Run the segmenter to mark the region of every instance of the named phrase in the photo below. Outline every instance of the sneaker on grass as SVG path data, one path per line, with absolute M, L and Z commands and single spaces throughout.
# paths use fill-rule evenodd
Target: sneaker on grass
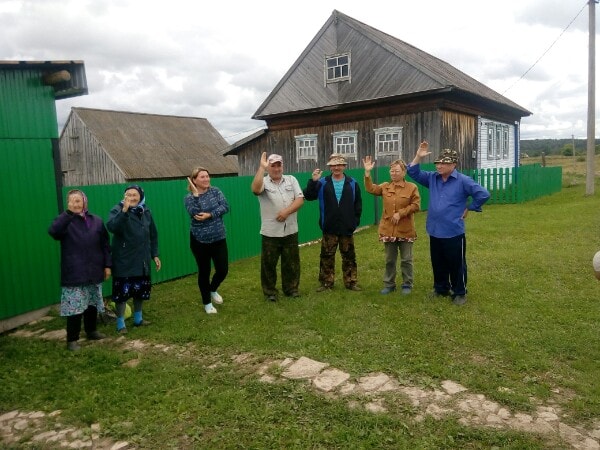
M 210 294 L 212 302 L 216 304 L 221 304 L 223 303 L 223 299 L 218 292 L 214 291 L 216 292 L 211 292 Z
M 213 303 L 210 303 L 204 306 L 204 308 L 206 313 L 209 314 L 216 314 L 217 312 L 216 308 L 211 304 Z

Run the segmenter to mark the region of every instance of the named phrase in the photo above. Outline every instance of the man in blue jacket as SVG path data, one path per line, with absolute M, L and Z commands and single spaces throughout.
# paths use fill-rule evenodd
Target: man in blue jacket
M 407 171 L 412 179 L 429 189 L 430 196 L 426 224 L 426 230 L 430 237 L 430 254 L 434 280 L 432 297 L 451 296 L 455 305 L 464 305 L 467 300 L 467 277 L 465 219 L 469 211 L 481 212 L 481 207 L 490 197 L 489 192 L 471 178 L 457 171 L 458 154 L 455 150 L 444 149 L 435 161 L 436 172 L 420 171 L 420 163 L 423 158 L 431 154 L 428 142 L 422 141 L 414 158 Z M 466 204 L 470 196 L 472 202 Z
M 357 284 L 357 267 L 353 235 L 360 222 L 362 210 L 362 202 L 360 188 L 354 179 L 344 174 L 347 163 L 344 157 L 340 154 L 332 154 L 327 164 L 332 174 L 322 178 L 322 171 L 318 168 L 314 170 L 304 192 L 304 198 L 309 201 L 318 199 L 320 212 L 319 217 L 319 225 L 323 232 L 321 244 L 319 281 L 320 285 L 316 292 L 326 291 L 333 287 L 335 276 L 335 257 L 338 244 L 342 260 L 343 281 L 346 288 L 353 291 L 362 290 Z

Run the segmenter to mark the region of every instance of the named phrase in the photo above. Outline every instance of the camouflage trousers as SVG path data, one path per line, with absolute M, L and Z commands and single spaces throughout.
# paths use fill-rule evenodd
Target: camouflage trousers
M 300 260 L 298 244 L 298 232 L 294 234 L 282 237 L 270 237 L 262 235 L 261 264 L 261 284 L 263 292 L 265 296 L 274 295 L 278 293 L 276 286 L 277 280 L 277 265 L 280 258 L 281 260 L 281 268 L 282 290 L 285 296 L 298 292 L 300 277 Z
M 333 286 L 335 278 L 335 259 L 338 246 L 341 254 L 343 279 L 345 287 L 354 286 L 357 282 L 357 267 L 354 242 L 353 235 L 349 236 L 326 234 L 324 232 L 321 243 L 319 283 L 324 286 Z

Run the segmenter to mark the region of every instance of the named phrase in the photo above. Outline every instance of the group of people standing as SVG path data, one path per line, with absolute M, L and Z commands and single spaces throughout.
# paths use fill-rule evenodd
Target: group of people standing
M 469 211 L 479 211 L 490 196 L 489 192 L 471 178 L 456 171 L 458 156 L 456 151 L 444 149 L 435 161 L 436 171 L 422 171 L 419 166 L 422 159 L 430 155 L 428 142 L 422 141 L 413 160 L 408 166 L 400 158 L 390 164 L 390 181 L 374 185 L 370 174 L 376 164 L 369 155 L 363 159 L 365 190 L 373 195 L 382 197 L 383 209 L 378 229 L 379 239 L 384 244 L 385 264 L 381 294 L 386 295 L 396 291 L 397 261 L 399 255 L 402 280 L 401 294 L 411 294 L 414 282 L 413 267 L 413 244 L 417 238 L 414 216 L 420 209 L 420 196 L 417 186 L 405 179 L 407 173 L 418 183 L 429 189 L 430 195 L 426 229 L 430 237 L 430 255 L 434 281 L 430 297 L 451 297 L 455 306 L 466 303 L 467 281 L 466 242 L 464 221 Z M 342 154 L 332 154 L 327 163 L 331 174 L 324 176 L 320 168 L 315 169 L 303 192 L 294 176 L 283 174 L 283 159 L 280 155 L 263 153 L 251 189 L 260 201 L 262 246 L 261 259 L 261 284 L 266 300 L 277 301 L 276 274 L 277 261 L 281 258 L 282 289 L 285 296 L 297 297 L 300 275 L 297 212 L 305 200 L 319 200 L 319 225 L 322 231 L 318 292 L 330 290 L 334 287 L 336 251 L 339 247 L 342 264 L 342 275 L 344 287 L 352 291 L 360 291 L 357 281 L 357 264 L 353 235 L 360 223 L 362 208 L 361 190 L 356 181 L 344 173 L 348 163 Z
M 151 285 L 150 275 L 151 261 L 160 270 L 157 229 L 140 185 L 126 187 L 123 200 L 112 208 L 105 228 L 100 217 L 89 213 L 86 195 L 80 190 L 71 190 L 67 196 L 67 209 L 54 220 L 48 233 L 61 243 L 61 315 L 67 317 L 67 348 L 78 351 L 82 317 L 87 338 L 93 340 L 106 337 L 96 329 L 96 314 L 103 311 L 102 282 L 112 276 L 112 297 L 116 305 L 118 334 L 126 333 L 125 316 L 126 300 L 133 298 L 133 326 L 149 325 L 142 315 L 143 301 L 150 299 Z M 363 159 L 365 190 L 373 195 L 382 197 L 383 209 L 378 229 L 379 239 L 384 245 L 385 264 L 381 294 L 386 295 L 396 291 L 397 261 L 399 255 L 402 280 L 400 288 L 403 295 L 411 294 L 413 286 L 413 244 L 417 238 L 414 215 L 421 208 L 418 187 L 405 179 L 407 173 L 418 183 L 430 189 L 430 198 L 426 226 L 430 239 L 430 254 L 434 281 L 431 297 L 451 296 L 454 305 L 466 303 L 467 264 L 464 221 L 469 211 L 479 211 L 490 195 L 485 188 L 456 170 L 458 156 L 455 151 L 444 149 L 435 161 L 436 171 L 421 171 L 420 162 L 431 153 L 427 141 L 422 141 L 413 160 L 408 166 L 400 158 L 390 164 L 390 181 L 377 185 L 370 178 L 375 163 L 369 155 Z M 306 200 L 319 202 L 319 223 L 322 233 L 317 293 L 334 288 L 336 253 L 339 247 L 342 263 L 342 277 L 345 289 L 359 292 L 354 234 L 360 223 L 362 208 L 361 190 L 356 180 L 344 173 L 348 163 L 342 154 L 332 154 L 327 163 L 330 173 L 324 176 L 321 169 L 316 168 L 303 191 L 294 175 L 284 175 L 283 156 L 264 152 L 250 188 L 259 201 L 261 221 L 261 288 L 266 300 L 274 302 L 278 300 L 277 265 L 281 260 L 281 287 L 284 295 L 293 298 L 299 297 L 300 265 L 297 212 Z M 188 193 L 183 200 L 190 219 L 190 248 L 198 266 L 197 283 L 206 314 L 217 314 L 216 306 L 224 302 L 217 290 L 228 274 L 228 251 L 223 216 L 229 212 L 229 205 L 221 190 L 211 185 L 208 169 L 196 167 L 188 179 Z M 113 234 L 111 246 L 108 231 Z
M 89 212 L 87 196 L 80 190 L 72 190 L 67 193 L 67 209 L 54 219 L 48 230 L 50 235 L 61 243 L 61 301 L 60 314 L 67 317 L 67 348 L 72 351 L 78 351 L 82 317 L 87 338 L 91 340 L 103 339 L 105 335 L 97 331 L 97 315 L 105 309 L 102 293 L 102 283 L 112 275 L 112 298 L 116 305 L 116 316 L 117 332 L 121 334 L 127 333 L 125 322 L 126 301 L 132 297 L 134 306 L 133 323 L 135 327 L 150 325 L 149 321 L 143 319 L 143 301 L 149 299 L 151 289 L 150 268 L 152 260 L 159 271 L 161 267 L 158 250 L 158 234 L 151 212 L 145 205 L 144 189 L 137 185 L 131 185 L 124 190 L 124 198 L 111 209 L 106 226 L 100 217 Z M 113 235 L 111 246 L 107 228 Z
M 357 283 L 357 268 L 353 234 L 360 222 L 362 203 L 360 189 L 354 179 L 344 174 L 346 161 L 342 155 L 335 154 L 331 156 L 327 164 L 331 171 L 330 175 L 323 177 L 321 169 L 315 169 L 305 189 L 301 189 L 295 176 L 284 175 L 282 155 L 262 153 L 260 163 L 251 186 L 252 192 L 258 197 L 261 217 L 261 288 L 266 299 L 273 302 L 277 301 L 278 295 L 276 266 L 281 259 L 281 283 L 283 294 L 289 297 L 299 297 L 300 261 L 298 245 L 298 231 L 297 212 L 305 201 L 319 200 L 319 224 L 322 231 L 318 293 L 333 288 L 335 276 L 335 258 L 338 247 L 342 258 L 342 272 L 344 284 L 347 289 L 357 291 L 361 290 Z

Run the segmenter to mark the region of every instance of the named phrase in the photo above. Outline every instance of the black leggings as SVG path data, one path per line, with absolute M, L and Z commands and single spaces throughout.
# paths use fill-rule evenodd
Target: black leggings
M 198 283 L 203 305 L 211 303 L 210 293 L 215 292 L 226 277 L 228 273 L 228 251 L 227 244 L 225 239 L 210 243 L 200 243 L 190 234 L 190 248 L 195 258 L 198 269 Z M 215 272 L 212 278 L 210 278 L 211 270 L 211 260 L 214 265 Z
M 81 328 L 81 319 L 83 315 L 84 329 L 87 335 L 97 330 L 97 308 L 90 305 L 83 313 L 70 316 L 67 316 L 67 342 L 79 341 Z

